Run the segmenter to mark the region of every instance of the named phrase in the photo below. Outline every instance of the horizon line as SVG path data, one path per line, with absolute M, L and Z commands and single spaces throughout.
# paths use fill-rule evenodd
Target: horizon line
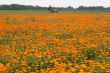
M 71 5 L 68 5 L 68 6 L 53 6 L 51 5 L 52 7 L 64 7 L 65 8 L 65 7 L 69 7 L 70 6 L 74 8 L 77 8 L 81 6 L 84 6 L 84 7 L 98 7 L 98 6 L 101 6 L 105 8 L 107 8 L 110 7 L 110 6 L 97 5 L 95 6 L 95 5 L 92 6 L 90 5 L 90 6 L 81 5 L 77 7 L 71 6 Z M 18 4 L 18 5 L 27 5 L 27 6 L 39 6 L 39 7 L 49 7 L 50 5 L 47 6 L 41 6 L 41 5 L 38 5 L 36 4 L 36 5 L 33 5 L 33 4 L 20 4 L 20 3 L 11 3 L 11 4 L 5 4 L 5 3 L 1 4 L 0 5 L 12 5 L 12 4 Z

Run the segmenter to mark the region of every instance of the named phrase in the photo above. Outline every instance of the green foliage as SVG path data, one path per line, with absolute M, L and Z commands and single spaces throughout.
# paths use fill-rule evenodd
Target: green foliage
M 83 53 L 84 57 L 86 57 L 87 60 L 94 59 L 98 58 L 98 53 L 99 53 L 97 49 L 93 48 L 89 48 L 91 49 L 86 49 L 82 50 L 82 55 Z
M 56 38 L 61 39 L 69 39 L 74 37 L 70 34 L 66 33 L 67 34 L 56 35 Z

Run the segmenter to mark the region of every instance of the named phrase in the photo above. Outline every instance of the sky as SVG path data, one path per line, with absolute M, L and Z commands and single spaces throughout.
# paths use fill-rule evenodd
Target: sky
M 66 7 L 71 6 L 75 7 L 75 8 L 83 5 L 84 6 L 99 6 L 110 7 L 110 0 L 0 0 L 0 4 L 19 4 L 32 5 L 36 6 L 36 5 L 40 6 L 47 7 L 50 5 L 56 7 Z

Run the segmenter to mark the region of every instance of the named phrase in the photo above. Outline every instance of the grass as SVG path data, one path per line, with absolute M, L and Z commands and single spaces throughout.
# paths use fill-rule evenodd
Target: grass
M 47 10 L 0 10 L 0 14 L 4 13 L 2 14 L 6 13 L 10 13 L 8 14 L 12 13 L 10 14 L 16 13 L 29 14 L 43 13 L 47 13 L 48 15 L 49 11 Z M 60 13 L 110 13 L 110 10 L 59 10 Z
M 65 13 L 69 13 L 67 12 L 72 13 L 110 13 L 110 10 L 62 10 L 61 12 Z
M 13 14 L 14 13 L 18 13 L 27 14 L 25 13 L 29 14 L 32 13 L 30 14 L 39 13 L 50 13 L 46 10 L 0 10 L 0 14 L 4 13 L 2 14 L 7 13 L 5 14 L 9 13 Z

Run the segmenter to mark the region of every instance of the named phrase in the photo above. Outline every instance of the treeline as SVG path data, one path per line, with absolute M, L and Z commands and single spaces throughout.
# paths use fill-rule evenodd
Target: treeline
M 46 7 L 35 6 L 29 5 L 22 5 L 16 4 L 12 4 L 10 5 L 0 5 L 0 10 L 22 10 L 27 9 L 25 10 L 30 9 L 46 9 Z
M 9 4 L 11 5 L 0 5 L 0 10 L 25 10 L 23 9 L 27 10 L 30 9 L 35 10 L 39 10 L 44 9 L 42 10 L 46 9 L 46 10 L 50 7 L 43 7 L 39 6 L 35 5 L 37 6 L 27 5 L 13 4 Z M 110 7 L 104 8 L 106 7 L 100 6 L 87 6 L 89 7 L 83 6 L 79 6 L 78 8 L 74 8 L 71 6 L 67 6 L 69 7 L 51 7 L 53 8 L 61 10 L 110 10 Z
M 91 6 L 87 7 L 83 6 L 80 6 L 76 9 L 81 10 L 110 10 L 110 7 L 105 8 L 102 6 Z

